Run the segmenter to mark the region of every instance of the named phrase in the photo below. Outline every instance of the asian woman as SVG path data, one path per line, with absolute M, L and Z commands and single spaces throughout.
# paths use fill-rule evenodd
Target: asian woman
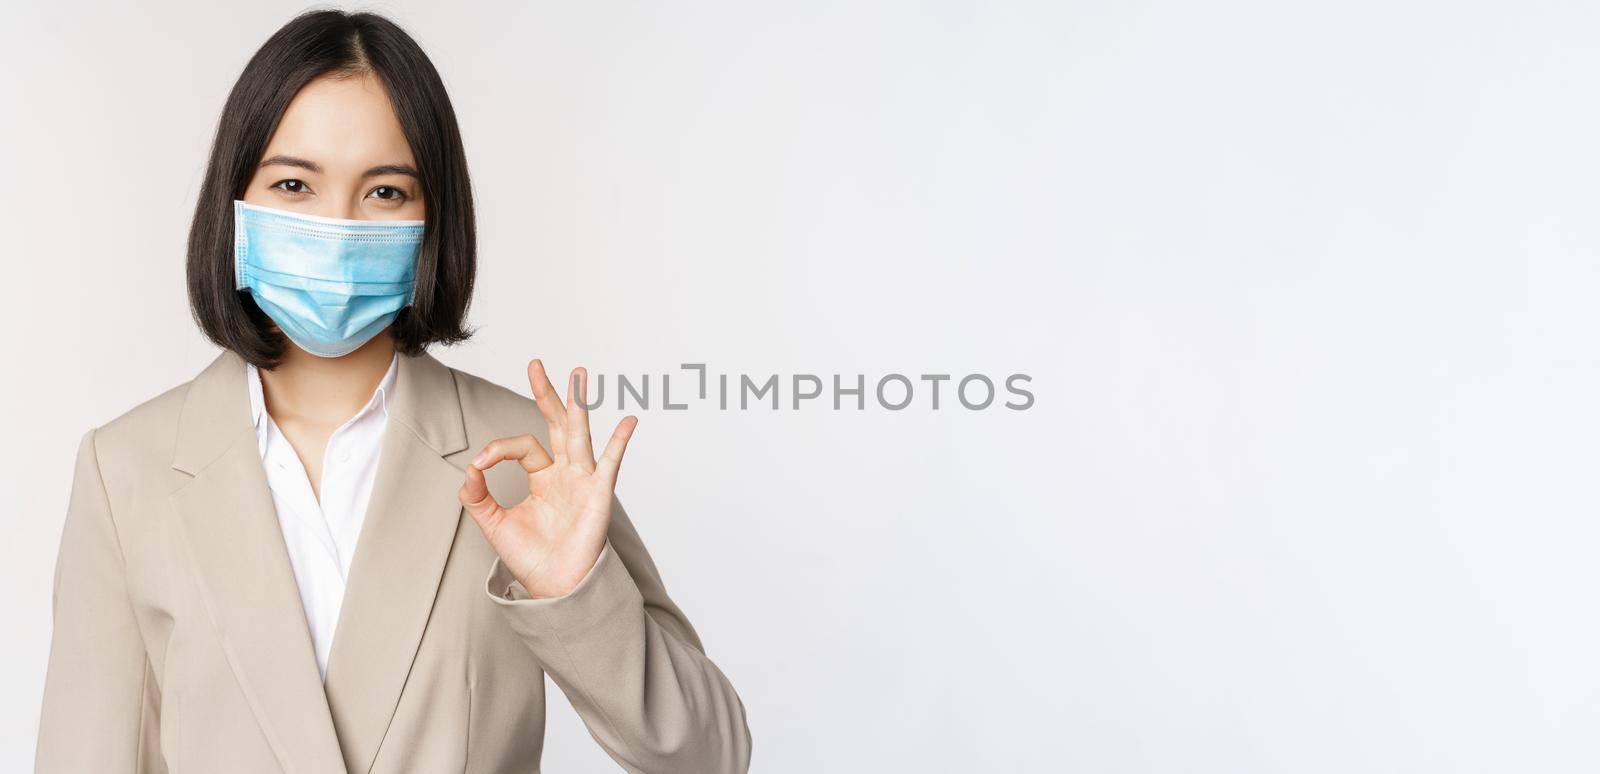
M 747 770 L 751 745 L 743 704 L 673 599 L 613 490 L 636 419 L 624 419 L 596 453 L 586 410 L 587 376 L 576 368 L 557 390 L 537 358 L 527 365 L 531 398 L 438 362 L 427 349 L 464 340 L 475 271 L 473 198 L 456 118 L 437 70 L 411 37 L 381 15 L 319 11 L 297 17 L 272 36 L 248 63 L 226 101 L 190 232 L 186 273 L 193 318 L 221 353 L 196 376 L 87 432 L 81 440 L 54 581 L 54 627 L 37 750 L 37 772 L 417 773 L 538 771 L 548 673 L 606 752 L 628 771 L 707 773 Z

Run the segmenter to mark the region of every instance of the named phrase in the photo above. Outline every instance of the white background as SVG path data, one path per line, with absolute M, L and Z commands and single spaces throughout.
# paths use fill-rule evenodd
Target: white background
M 1031 373 L 1037 404 L 1029 411 L 955 409 L 645 412 L 619 486 L 668 584 L 749 707 L 757 772 L 1567 772 L 1600 768 L 1600 562 L 1597 174 L 1600 170 L 1600 15 L 1590 3 L 973 2 L 452 3 L 380 5 L 418 38 L 441 70 L 460 114 L 480 208 L 481 270 L 470 344 L 435 352 L 444 362 L 523 390 L 525 360 L 640 375 L 705 361 L 715 373 Z M 4 431 L 0 466 L 7 629 L 0 661 L 0 771 L 30 766 L 50 629 L 50 579 L 80 434 L 197 373 L 215 354 L 190 321 L 182 277 L 185 234 L 220 107 L 246 59 L 300 4 L 36 3 L 6 8 L 0 27 L 0 269 Z M 615 771 L 555 692 L 546 770 Z

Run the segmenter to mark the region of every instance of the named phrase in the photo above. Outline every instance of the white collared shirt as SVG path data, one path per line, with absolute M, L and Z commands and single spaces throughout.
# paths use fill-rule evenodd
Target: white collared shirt
M 331 434 L 324 454 L 320 504 L 298 455 L 265 408 L 264 396 L 258 371 L 253 364 L 246 364 L 250 402 L 259 450 L 313 642 L 317 665 L 324 680 L 353 556 L 366 513 L 377 468 L 381 444 L 388 421 L 388 402 L 397 375 L 398 353 L 366 405 Z

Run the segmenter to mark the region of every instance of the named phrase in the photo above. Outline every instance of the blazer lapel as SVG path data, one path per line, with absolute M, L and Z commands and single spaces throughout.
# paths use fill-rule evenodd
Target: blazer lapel
M 244 360 L 226 350 L 190 383 L 179 419 L 173 467 L 195 477 L 168 498 L 182 528 L 207 609 L 218 630 L 225 656 L 267 741 L 285 771 L 325 773 L 345 772 L 345 764 L 319 676 L 306 620 L 256 443 L 250 416 Z
M 427 355 L 400 358 L 372 494 L 354 555 L 328 666 L 325 691 L 346 767 L 351 774 L 368 773 L 395 710 L 433 606 L 436 592 L 463 512 L 456 493 L 464 480 L 464 471 L 443 458 L 467 448 L 467 439 L 454 377 L 447 367 Z

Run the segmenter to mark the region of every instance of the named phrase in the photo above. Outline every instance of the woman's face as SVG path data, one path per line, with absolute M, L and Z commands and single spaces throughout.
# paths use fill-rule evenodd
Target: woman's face
M 356 76 L 321 76 L 304 86 L 289 104 L 243 196 L 246 203 L 323 217 L 370 220 L 423 220 L 425 211 L 420 183 L 411 150 L 386 92 L 376 77 L 368 74 Z

